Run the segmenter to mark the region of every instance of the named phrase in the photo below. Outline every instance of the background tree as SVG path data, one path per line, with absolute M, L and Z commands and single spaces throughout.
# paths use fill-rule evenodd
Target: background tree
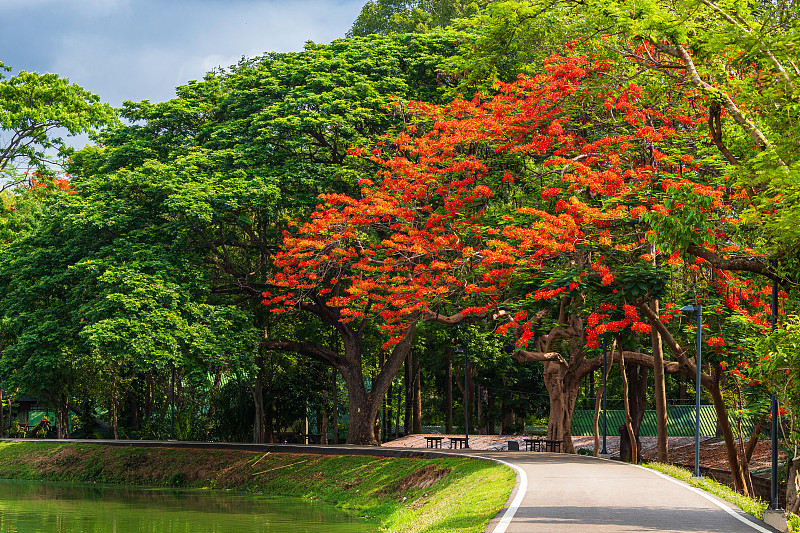
M 30 185 L 35 173 L 39 173 L 41 179 L 63 165 L 63 158 L 69 151 L 60 135 L 65 132 L 69 135 L 77 135 L 116 122 L 116 114 L 110 106 L 100 103 L 97 96 L 55 74 L 41 74 L 22 71 L 7 80 L 0 74 L 0 192 L 22 183 Z M 11 69 L 0 64 L 0 68 Z
M 472 1 L 468 0 L 369 0 L 364 6 L 347 34 L 348 38 L 378 34 L 386 35 L 393 33 L 401 34 L 418 32 L 423 33 L 438 28 L 445 28 L 455 19 L 476 14 L 489 2 L 485 0 Z
M 264 317 L 259 305 L 272 269 L 271 256 L 277 249 L 288 217 L 307 217 L 322 192 L 353 193 L 360 177 L 373 172 L 374 164 L 347 154 L 349 145 L 371 142 L 403 120 L 403 114 L 385 106 L 395 98 L 420 98 L 436 102 L 446 89 L 437 78 L 438 62 L 456 46 L 452 34 L 436 33 L 424 36 L 376 36 L 336 41 L 330 45 L 309 44 L 302 53 L 272 54 L 242 62 L 229 70 L 211 73 L 205 79 L 178 89 L 179 98 L 159 104 L 127 103 L 122 115 L 134 124 L 121 125 L 102 133 L 103 149 L 88 149 L 74 155 L 74 173 L 112 181 L 130 170 L 143 181 L 149 180 L 162 210 L 171 213 L 207 267 L 213 296 L 237 304 L 252 317 L 253 325 L 262 331 L 261 351 L 248 378 L 253 387 L 256 440 L 269 438 L 263 420 L 269 405 L 262 405 L 270 350 L 291 350 L 323 337 L 326 350 L 338 350 L 339 342 L 329 345 L 331 325 L 323 319 L 327 334 L 308 321 L 303 328 L 286 327 L 279 319 Z M 360 354 L 352 363 L 352 373 L 363 372 Z M 351 423 L 352 436 L 359 435 L 358 425 Z M 373 332 L 361 332 L 359 344 Z

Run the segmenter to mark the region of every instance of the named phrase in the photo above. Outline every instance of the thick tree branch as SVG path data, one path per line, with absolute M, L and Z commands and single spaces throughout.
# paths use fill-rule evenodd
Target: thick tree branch
M 692 255 L 706 260 L 715 268 L 728 271 L 750 272 L 764 276 L 772 280 L 777 282 L 785 288 L 790 288 L 793 284 L 792 280 L 778 276 L 768 265 L 753 258 L 738 258 L 726 259 L 712 251 L 692 243 L 686 248 L 686 252 Z
M 512 356 L 515 360 L 521 363 L 540 362 L 555 362 L 564 367 L 568 367 L 568 363 L 558 352 L 532 352 L 520 349 L 514 352 Z
M 506 310 L 500 310 L 489 311 L 478 314 L 471 314 L 465 315 L 460 312 L 450 315 L 443 315 L 437 312 L 428 311 L 421 314 L 420 320 L 424 322 L 434 322 L 450 326 L 456 325 L 460 323 L 472 323 L 487 318 L 495 320 L 509 314 Z M 543 317 L 546 312 L 540 312 Z M 540 319 L 540 313 L 535 316 Z
M 338 366 L 340 359 L 337 353 L 329 349 L 309 343 L 292 341 L 265 341 L 260 344 L 265 350 L 289 351 L 299 353 L 333 366 Z

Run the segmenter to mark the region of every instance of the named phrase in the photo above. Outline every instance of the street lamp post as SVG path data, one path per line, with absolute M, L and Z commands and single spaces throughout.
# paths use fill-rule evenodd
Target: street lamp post
M 701 378 L 701 364 L 702 342 L 702 304 L 695 306 L 686 306 L 681 308 L 681 312 L 688 312 L 697 311 L 696 357 L 696 407 L 695 430 L 695 459 L 694 478 L 702 478 L 699 465 L 700 449 L 699 441 L 700 423 L 700 400 Z
M 469 422 L 468 417 L 468 377 L 467 354 L 466 349 L 457 349 L 456 353 L 464 353 L 464 412 L 465 434 L 465 439 L 464 448 L 469 449 L 469 431 L 468 426 Z
M 607 426 L 606 385 L 607 385 L 606 380 L 607 372 L 606 368 L 607 362 L 607 336 L 603 336 L 603 341 L 603 394 L 602 398 L 603 418 L 603 434 L 602 449 L 599 455 L 604 458 L 608 458 L 609 456 L 606 445 L 607 437 Z
M 771 399 L 771 495 L 769 509 L 776 511 L 782 511 L 778 496 L 778 451 L 777 446 L 778 418 L 780 414 L 778 408 L 776 395 L 772 392 Z M 777 281 L 773 281 L 771 305 L 772 317 L 772 331 L 775 331 L 777 324 L 778 302 L 778 288 Z

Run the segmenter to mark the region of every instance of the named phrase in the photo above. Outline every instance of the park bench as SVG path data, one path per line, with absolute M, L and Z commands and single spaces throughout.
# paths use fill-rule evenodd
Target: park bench
M 450 448 L 464 448 L 467 444 L 467 437 L 449 437 L 450 444 Z
M 542 439 L 539 437 L 535 437 L 533 438 L 527 438 L 523 439 L 525 447 L 525 451 L 541 451 L 541 443 Z
M 548 452 L 556 452 L 560 453 L 560 448 L 561 440 L 550 440 L 539 437 L 535 437 L 533 438 L 527 438 L 523 439 L 526 451 L 530 451 L 539 452 L 543 451 Z
M 440 436 L 426 436 L 426 448 L 442 448 L 442 441 L 444 437 Z

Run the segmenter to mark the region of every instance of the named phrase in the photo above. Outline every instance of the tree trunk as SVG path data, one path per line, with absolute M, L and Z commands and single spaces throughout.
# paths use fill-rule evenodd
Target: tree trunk
M 379 410 L 378 422 L 376 425 L 376 438 L 379 443 L 389 440 L 385 438 L 386 432 L 385 428 L 386 418 L 386 397 L 391 391 L 391 383 L 387 394 L 381 397 L 381 404 Z M 378 360 L 378 371 L 384 368 L 385 360 L 386 359 L 384 350 L 380 350 Z M 372 380 L 374 388 L 375 375 L 373 376 Z
M 151 420 L 153 415 L 154 407 L 154 381 L 153 377 L 152 372 L 147 372 L 146 375 L 145 396 L 144 415 L 147 420 Z
M 452 354 L 448 350 L 447 354 L 446 369 L 446 383 L 445 387 L 446 397 L 446 427 L 445 434 L 452 434 L 453 428 L 453 390 L 452 386 L 453 376 Z
M 403 386 L 398 382 L 395 397 L 395 411 L 394 415 L 395 419 L 394 435 L 395 439 L 399 438 L 400 416 L 401 395 Z
M 251 391 L 254 404 L 253 439 L 253 443 L 262 443 L 266 442 L 266 437 L 264 421 L 265 419 L 265 414 L 263 392 L 263 383 L 262 376 L 263 358 L 259 356 L 256 360 L 257 369 L 254 381 L 251 387 Z
M 421 373 L 419 357 L 418 353 L 414 352 L 412 353 L 413 375 L 413 433 L 418 434 L 422 433 L 421 414 Z
M 328 422 L 329 418 L 329 414 L 326 409 L 321 411 L 322 414 L 319 422 L 318 429 L 320 432 L 320 444 L 324 445 L 328 445 L 328 428 L 329 424 Z
M 68 420 L 69 416 L 68 404 L 66 392 L 62 392 L 58 398 L 56 409 L 56 424 L 57 438 L 62 439 L 70 437 L 69 426 Z
M 666 392 L 664 366 L 663 347 L 661 335 L 654 327 L 651 331 L 651 338 L 652 350 L 654 361 L 654 391 L 656 412 L 657 430 L 657 460 L 661 463 L 669 463 L 668 445 L 667 414 Z M 657 314 L 659 314 L 659 302 L 656 300 L 651 303 L 651 308 Z
M 767 420 L 767 416 L 762 415 L 758 419 L 755 424 L 750 438 L 745 449 L 745 468 L 747 469 L 759 440 L 760 435 Z
M 3 394 L 2 383 L 0 380 L 0 438 L 5 438 L 5 422 L 4 413 Z
M 623 355 L 620 360 L 620 373 L 622 378 L 623 388 L 623 401 L 624 407 L 625 425 L 620 428 L 620 457 L 623 461 L 634 462 L 638 457 L 638 448 L 636 438 L 634 431 L 629 398 L 630 395 L 629 384 Z M 623 434 L 627 434 L 628 440 L 628 448 L 626 452 L 623 451 Z M 623 457 L 624 452 L 628 457 Z
M 544 380 L 550 399 L 550 410 L 548 422 L 547 440 L 561 440 L 561 450 L 565 453 L 576 453 L 572 440 L 571 429 L 571 420 L 575 402 L 580 389 L 581 381 L 567 374 L 565 367 L 557 362 L 545 361 L 544 366 Z
M 601 409 L 602 398 L 604 390 L 603 384 L 600 384 L 596 392 L 595 403 L 593 417 L 593 425 L 594 441 L 593 456 L 598 458 L 600 451 L 600 443 L 599 420 Z
M 727 411 L 720 387 L 720 382 L 721 372 L 719 366 L 714 365 L 711 387 L 708 388 L 713 400 L 718 421 L 724 437 L 729 464 L 734 483 L 734 488 L 746 496 L 750 496 L 738 456 L 734 436 L 729 421 Z
M 110 423 L 114 440 L 119 440 L 118 421 L 119 401 L 118 397 L 117 378 L 117 372 L 112 369 L 112 378 L 111 401 L 111 418 Z
M 800 509 L 800 486 L 800 458 L 796 457 L 789 462 L 788 469 L 786 492 L 786 510 L 792 513 L 797 514 Z
M 374 427 L 382 401 L 404 361 L 408 361 L 414 334 L 414 324 L 407 328 L 401 341 L 395 346 L 384 367 L 372 382 L 371 391 L 367 392 L 365 386 L 360 353 L 361 347 L 360 341 L 353 338 L 345 340 L 344 345 L 345 355 L 339 368 L 347 387 L 349 398 L 349 407 L 350 427 L 347 439 L 347 444 L 379 445 L 375 437 Z
M 495 434 L 494 416 L 493 415 L 495 408 L 495 397 L 491 390 L 487 390 L 487 407 L 485 415 L 486 423 L 486 434 L 491 435 Z
M 348 374 L 343 372 L 343 376 L 348 384 L 348 390 L 350 423 L 347 438 L 347 444 L 379 445 L 375 435 L 374 425 L 380 406 L 381 395 L 375 391 L 367 392 L 362 380 L 360 388 Z
M 405 402 L 404 417 L 404 431 L 406 435 L 413 433 L 412 426 L 412 415 L 413 411 L 412 400 L 413 384 L 411 354 L 408 354 L 404 363 L 404 398 Z
M 263 403 L 264 416 L 263 420 L 264 426 L 264 442 L 269 443 L 274 443 L 274 403 L 272 397 L 270 397 Z
M 333 394 L 333 420 L 334 440 L 334 444 L 339 444 L 338 407 L 338 403 L 339 393 L 338 386 L 337 371 L 334 367 L 332 370 Z
M 642 461 L 640 434 L 640 429 L 646 407 L 646 392 L 649 370 L 645 367 L 638 365 L 628 365 L 625 371 L 625 377 L 623 383 L 627 382 L 628 390 L 626 395 L 628 407 L 626 409 L 631 419 L 631 427 L 633 434 L 633 441 L 631 442 L 626 427 L 620 429 L 620 457 L 622 461 L 638 463 Z
M 140 430 L 139 403 L 137 400 L 137 396 L 134 391 L 130 391 L 127 395 L 127 409 L 129 414 L 131 426 L 132 429 L 137 431 Z
M 475 398 L 476 416 L 475 420 L 476 432 L 478 434 L 488 434 L 488 425 L 486 413 L 488 412 L 488 390 L 478 385 Z

